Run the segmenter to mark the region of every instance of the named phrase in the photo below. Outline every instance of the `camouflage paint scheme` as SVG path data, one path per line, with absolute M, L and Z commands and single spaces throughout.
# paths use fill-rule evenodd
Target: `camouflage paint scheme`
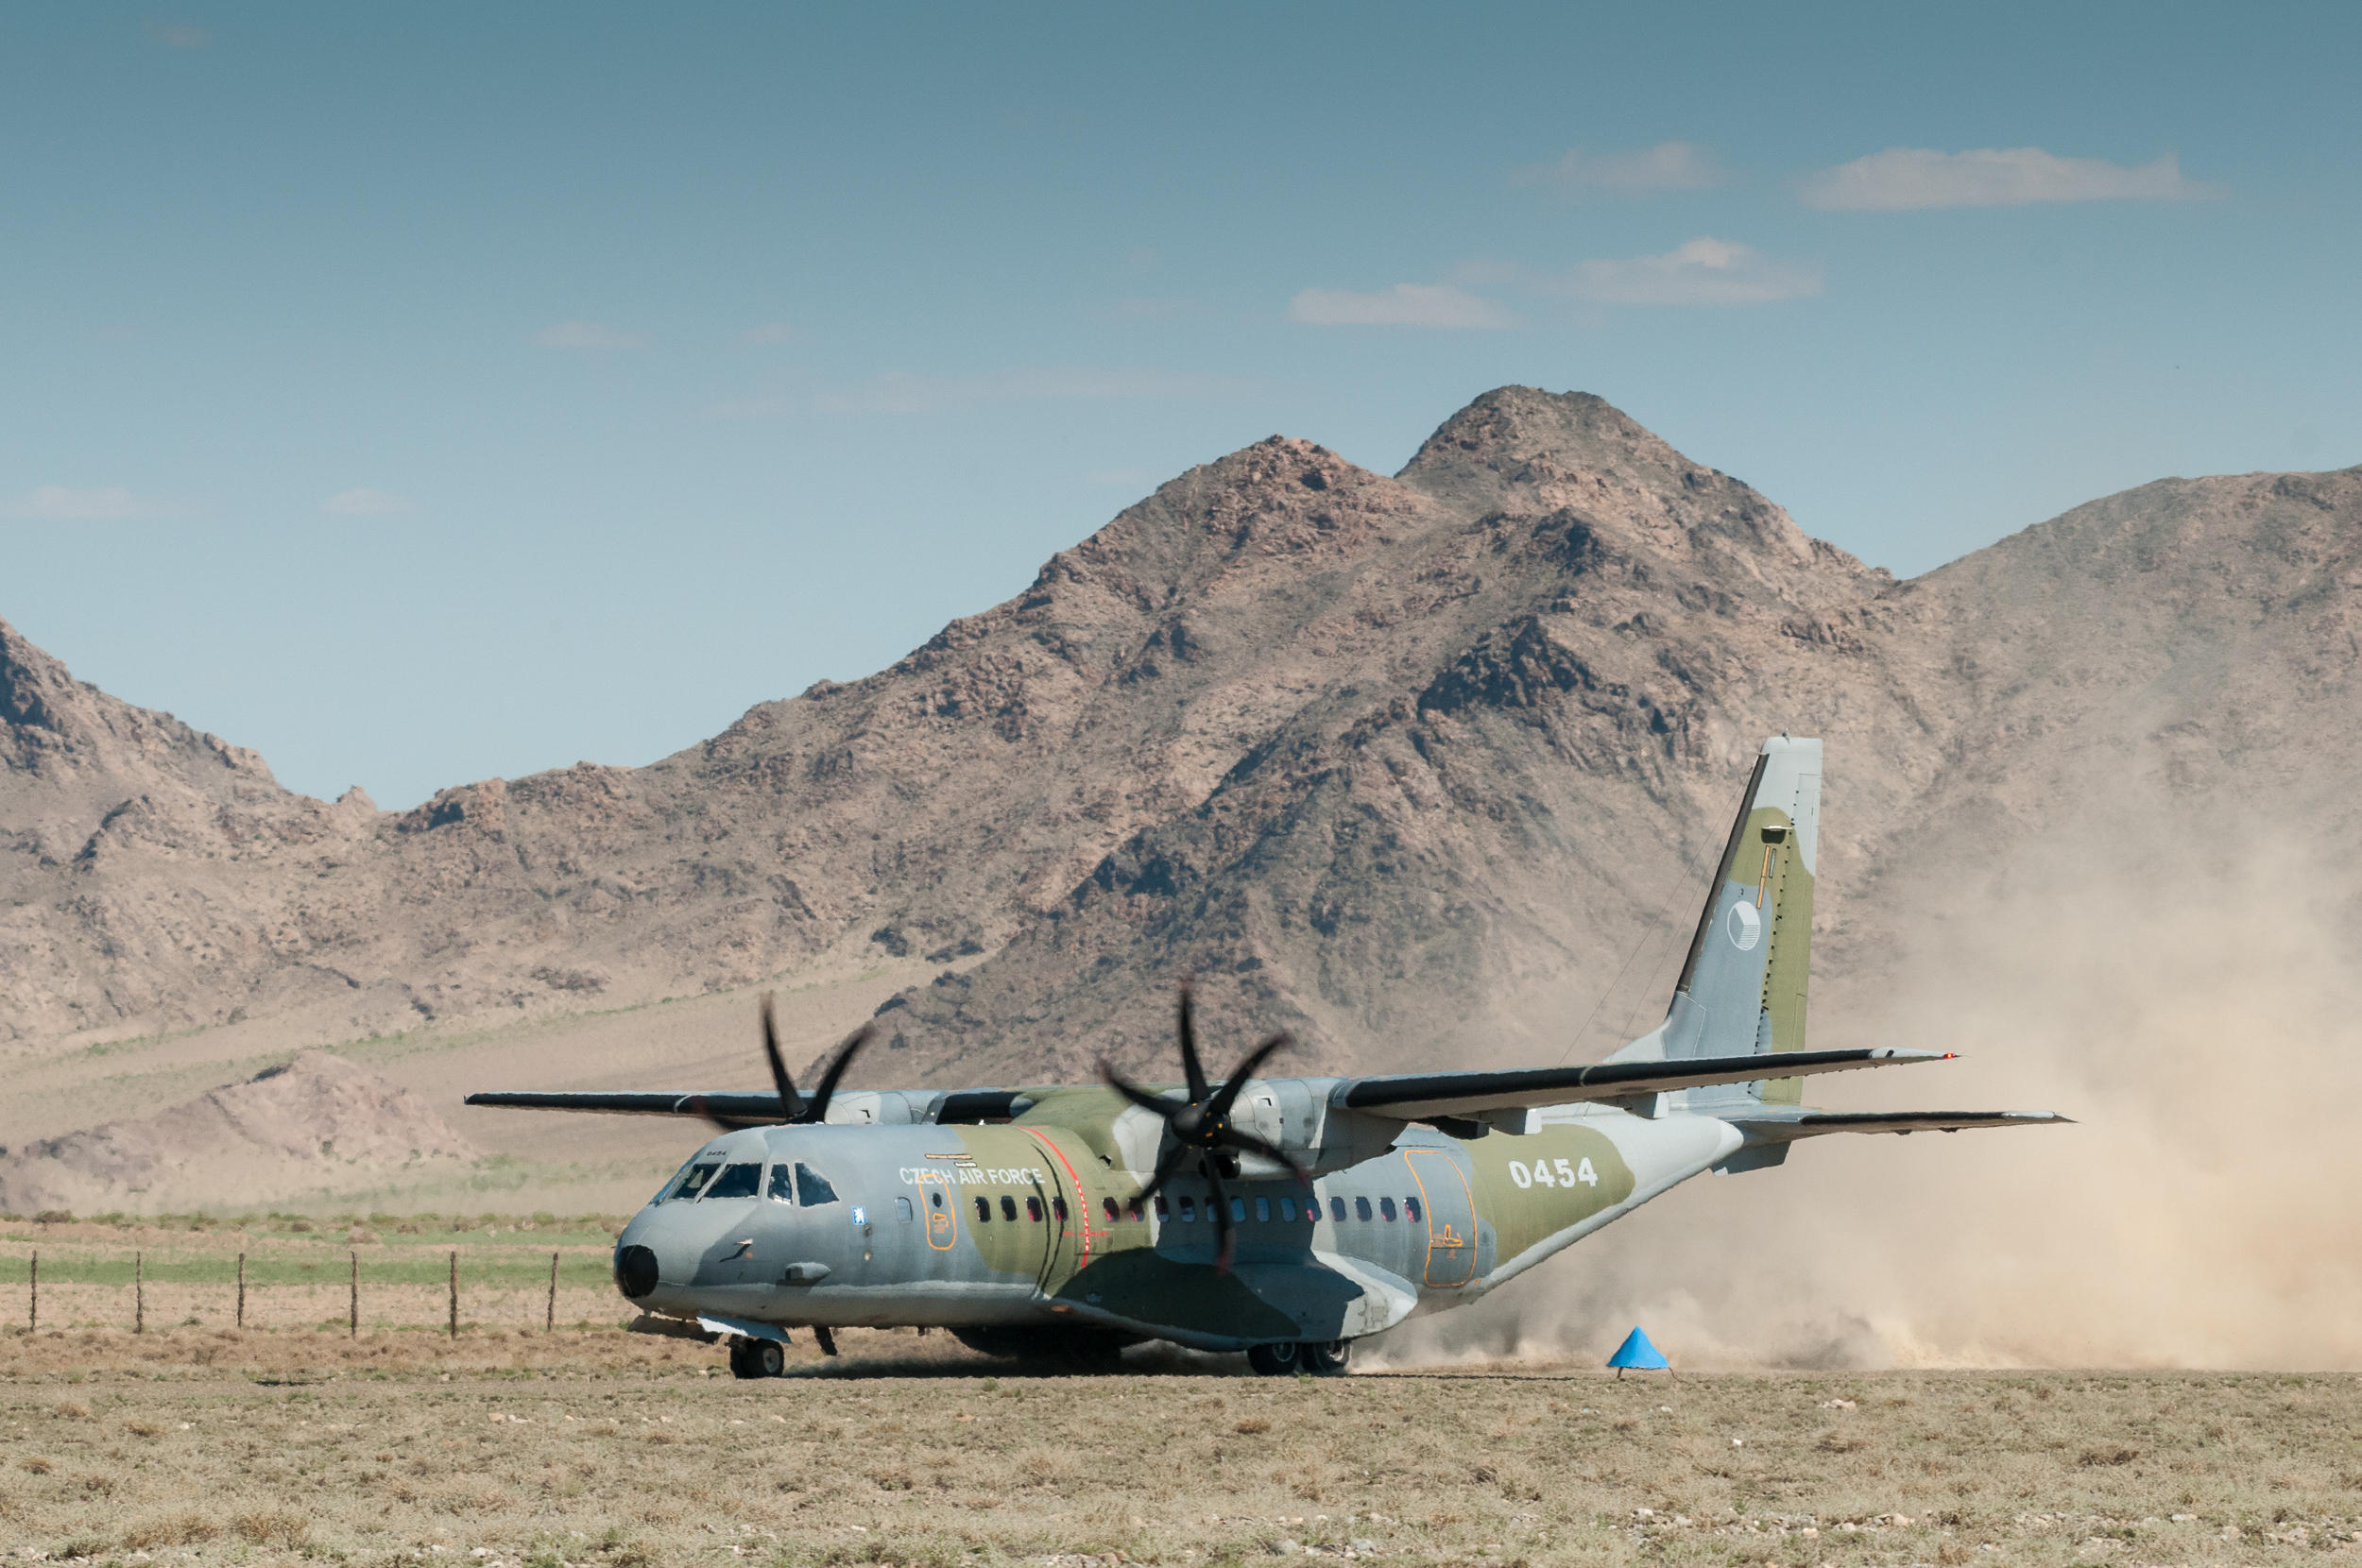
M 1801 1108 L 1802 1075 L 1928 1058 L 1909 1051 L 1807 1052 L 1804 1039 L 1822 746 L 1782 736 L 1764 743 L 1664 1023 L 1599 1065 L 1522 1072 L 1254 1080 L 1231 1119 L 1304 1162 L 1309 1181 L 1251 1154 L 1229 1184 L 1238 1237 L 1232 1268 L 1219 1269 L 1205 1182 L 1185 1174 L 1144 1208 L 1136 1202 L 1166 1136 L 1161 1120 L 1101 1086 L 987 1091 L 1009 1115 L 994 1124 L 943 1122 L 960 1098 L 916 1091 L 840 1094 L 821 1125 L 751 1127 L 712 1137 L 666 1193 L 701 1167 L 761 1166 L 755 1197 L 659 1197 L 618 1238 L 619 1283 L 627 1249 L 646 1249 L 627 1291 L 646 1312 L 709 1321 L 748 1338 L 796 1325 L 1091 1326 L 1214 1351 L 1347 1341 L 1479 1297 L 1691 1176 L 1778 1165 L 1792 1140 L 1835 1131 L 1900 1132 L 2056 1121 L 2047 1112 L 1825 1116 Z M 826 1178 L 827 1202 L 771 1196 L 771 1171 L 798 1167 Z M 576 1096 L 477 1096 L 487 1102 L 618 1109 Z M 1790 1075 L 1766 1072 L 1773 1056 L 1790 1056 Z

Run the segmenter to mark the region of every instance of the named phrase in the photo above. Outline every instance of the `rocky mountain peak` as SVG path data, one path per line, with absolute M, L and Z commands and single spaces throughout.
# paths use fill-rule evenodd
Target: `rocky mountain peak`
M 74 677 L 63 662 L 29 641 L 5 621 L 0 621 L 0 802 L 14 791 L 34 786 L 61 786 L 77 777 L 104 792 L 114 788 L 106 775 L 126 775 L 136 782 L 163 776 L 213 793 L 252 785 L 279 789 L 259 754 L 192 728 L 171 715 L 137 707 Z
M 1549 1034 L 1549 997 L 1606 982 L 1585 966 L 1646 930 L 1686 931 L 1686 866 L 1718 849 L 1732 783 L 1765 733 L 1826 734 L 1849 793 L 1827 843 L 1833 859 L 1880 839 L 1941 860 L 1934 819 L 1987 845 L 2045 810 L 2035 754 L 2090 733 L 2127 690 L 2151 690 L 2131 751 L 2174 722 L 2173 778 L 2219 777 L 2205 725 L 2273 709 L 2280 688 L 2347 700 L 2362 581 L 2353 565 L 2362 474 L 2176 481 L 2094 504 L 1899 591 L 1739 481 L 1690 460 L 1598 397 L 1501 387 L 1455 413 L 1394 478 L 1305 440 L 1275 435 L 1181 474 L 1047 563 L 1026 591 L 957 621 L 886 671 L 759 706 L 716 739 L 643 768 L 577 768 L 451 788 L 415 810 L 381 816 L 358 794 L 333 809 L 280 791 L 251 756 L 97 691 L 0 626 L 0 1041 L 44 1046 L 270 1016 L 324 1042 L 435 1020 L 534 1017 L 773 980 L 925 959 L 936 977 L 894 999 L 871 1070 L 896 1082 L 1018 1082 L 1089 1070 L 1101 1051 L 1138 1071 L 1165 1062 L 1172 979 L 1195 971 L 1207 1014 L 1246 1036 L 1286 1025 L 1305 1042 L 1299 1064 L 1414 1064 L 1481 1032 L 1494 1057 Z M 2260 656 L 2225 639 L 2261 615 Z M 2011 793 L 2006 822 L 1977 793 Z

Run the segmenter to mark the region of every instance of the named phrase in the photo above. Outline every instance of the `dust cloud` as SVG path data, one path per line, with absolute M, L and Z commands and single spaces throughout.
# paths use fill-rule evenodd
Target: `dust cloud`
M 2362 964 L 2356 962 L 2356 868 L 2344 843 L 2292 844 L 2265 834 L 2226 834 L 2217 820 L 2128 813 L 2126 825 L 2042 839 L 1980 881 L 1875 900 L 1927 912 L 1906 918 L 1865 907 L 1898 938 L 1878 977 L 1815 976 L 1815 1045 L 1889 1044 L 1961 1052 L 1963 1061 L 1807 1081 L 1807 1099 L 1833 1109 L 2057 1109 L 2080 1125 L 1910 1137 L 1832 1136 L 1797 1145 L 1781 1168 L 1692 1181 L 1468 1310 L 1412 1323 L 1371 1348 L 1388 1364 L 1497 1356 L 1601 1357 L 1637 1322 L 1682 1366 L 1844 1368 L 1979 1366 L 2347 1370 L 2362 1364 L 2362 1143 L 2353 1125 L 2362 1096 Z

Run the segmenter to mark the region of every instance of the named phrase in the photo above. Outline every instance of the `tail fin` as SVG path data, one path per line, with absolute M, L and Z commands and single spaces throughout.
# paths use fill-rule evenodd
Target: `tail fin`
M 1765 740 L 1696 929 L 1664 1024 L 1610 1060 L 1687 1059 L 1789 1052 L 1804 1049 L 1815 874 L 1822 741 L 1781 737 Z M 1774 1103 L 1797 1103 L 1801 1081 L 1788 1078 L 1756 1085 L 1758 1097 Z

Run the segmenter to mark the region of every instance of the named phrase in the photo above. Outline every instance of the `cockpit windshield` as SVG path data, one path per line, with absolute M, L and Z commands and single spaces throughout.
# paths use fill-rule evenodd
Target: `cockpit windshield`
M 721 1167 L 718 1161 L 693 1159 L 657 1198 L 658 1202 L 695 1197 L 708 1181 Z
M 726 1166 L 702 1195 L 703 1199 L 752 1198 L 758 1195 L 761 1186 L 762 1165 L 759 1163 L 732 1163 Z
M 796 1165 L 796 1178 L 799 1204 L 803 1206 L 816 1206 L 833 1203 L 840 1200 L 832 1185 L 825 1177 L 800 1162 Z

